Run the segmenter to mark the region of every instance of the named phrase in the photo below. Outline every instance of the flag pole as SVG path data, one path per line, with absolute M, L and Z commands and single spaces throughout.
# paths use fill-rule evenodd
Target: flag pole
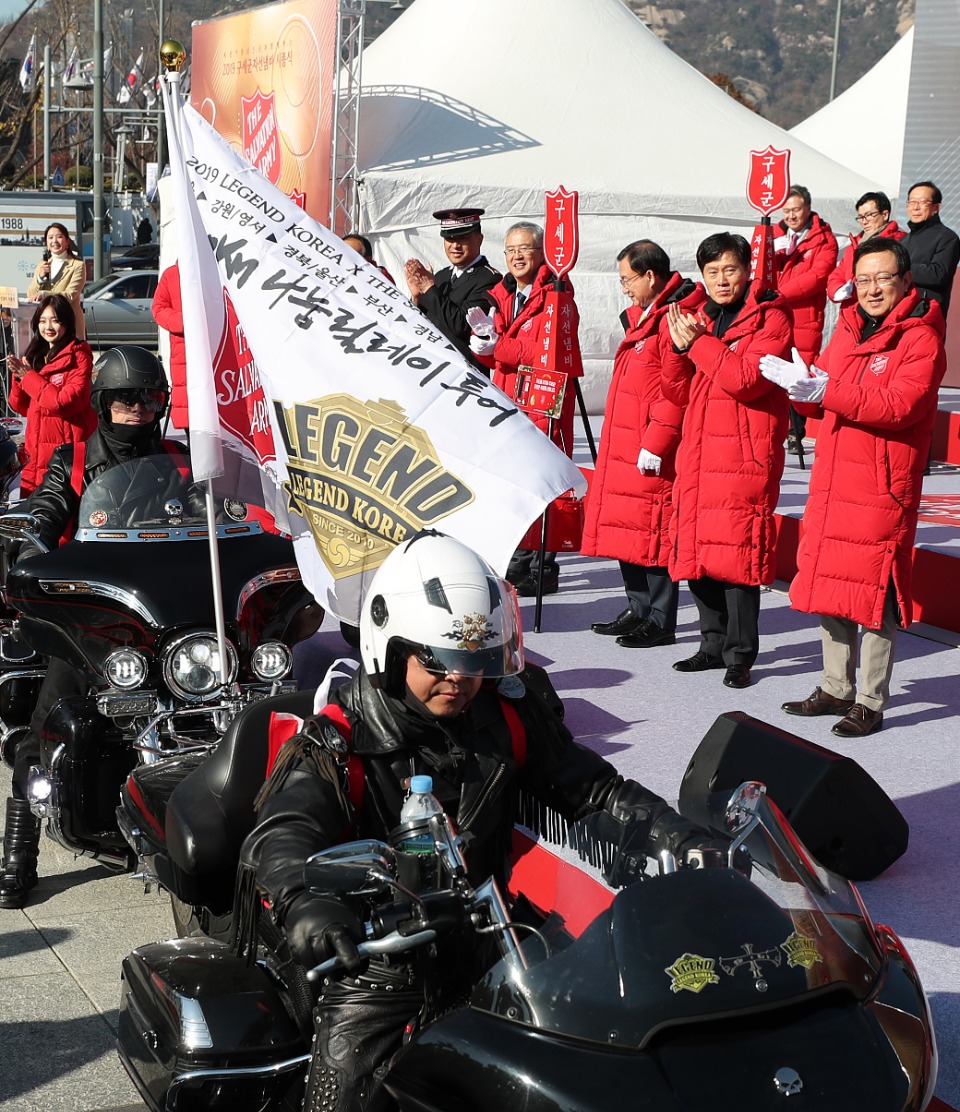
M 186 189 L 177 192 L 178 203 L 175 215 L 175 228 L 187 220 L 189 215 L 182 203 L 184 199 L 190 199 L 189 185 L 185 181 L 185 169 L 183 159 L 183 135 L 180 116 L 182 105 L 179 85 L 186 54 L 182 45 L 173 39 L 161 45 L 160 60 L 166 72 L 163 79 L 166 94 L 163 99 L 168 119 L 168 133 L 174 135 L 175 141 L 170 152 L 171 175 L 182 179 Z M 217 530 L 215 502 L 212 476 L 204 479 L 205 501 L 216 634 L 220 663 L 220 683 L 225 686 L 227 679 L 227 645 Z M 186 335 L 187 323 L 185 319 L 183 328 Z

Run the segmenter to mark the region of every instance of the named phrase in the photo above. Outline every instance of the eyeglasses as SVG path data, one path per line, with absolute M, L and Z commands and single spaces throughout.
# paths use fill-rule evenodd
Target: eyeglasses
M 643 276 L 635 273 L 628 277 L 621 276 L 619 279 L 621 289 L 625 291 L 628 290 L 632 283 Z
M 872 220 L 876 219 L 882 215 L 879 211 L 876 211 L 863 214 L 858 214 L 856 218 L 857 222 L 861 224 L 865 224 Z
M 147 410 L 156 412 L 162 408 L 166 399 L 165 393 L 157 390 L 148 390 L 122 389 L 107 392 L 106 400 L 109 406 L 116 404 L 123 410 L 130 411 L 138 405 Z
M 923 199 L 911 199 L 907 200 L 906 205 L 907 208 L 925 207 L 931 206 L 936 203 L 931 199 L 921 198 Z
M 787 216 L 800 215 L 805 211 L 805 206 L 801 207 L 784 207 L 782 210 L 783 215 Z
M 881 274 L 872 277 L 862 276 L 855 278 L 854 283 L 857 289 L 867 289 L 875 284 L 882 288 L 888 288 L 894 285 L 900 277 L 899 275 Z
M 532 244 L 521 244 L 523 245 L 510 246 L 505 248 L 504 253 L 507 258 L 515 256 L 526 256 L 533 255 L 537 250 L 536 246 Z

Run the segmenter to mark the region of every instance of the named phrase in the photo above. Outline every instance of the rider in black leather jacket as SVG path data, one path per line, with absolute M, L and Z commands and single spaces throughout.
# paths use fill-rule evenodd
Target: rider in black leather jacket
M 335 711 L 312 718 L 281 752 L 244 855 L 256 868 L 257 880 L 296 959 L 310 967 L 334 953 L 350 954 L 351 940 L 360 940 L 356 915 L 346 903 L 304 890 L 304 862 L 309 855 L 354 837 L 385 839 L 398 824 L 406 787 L 413 774 L 430 774 L 435 794 L 460 831 L 472 881 L 505 877 L 514 821 L 547 831 L 601 809 L 619 818 L 636 820 L 647 833 L 647 853 L 668 849 L 678 853 L 711 837 L 637 782 L 625 779 L 601 756 L 578 744 L 542 695 L 521 677 L 523 662 L 515 595 L 479 557 L 449 537 L 422 533 L 390 554 L 368 589 L 361 619 L 362 672 L 334 693 Z M 327 983 L 314 1014 L 316 1037 L 304 1108 L 341 1112 L 379 1107 L 378 1081 L 384 1063 L 399 1046 L 404 1026 L 423 1004 L 423 993 L 413 966 L 373 964 L 340 981 Z M 345 781 L 343 718 L 349 725 L 349 752 L 362 763 L 364 789 L 359 813 Z M 523 744 L 518 752 L 513 711 L 522 723 Z
M 98 361 L 90 398 L 99 419 L 98 426 L 85 445 L 64 445 L 54 451 L 41 484 L 18 510 L 34 515 L 40 521 L 40 539 L 50 548 L 55 548 L 63 537 L 75 534 L 81 493 L 103 471 L 133 459 L 164 451 L 159 430 L 168 397 L 168 384 L 156 356 L 142 348 L 131 346 L 108 350 Z M 0 869 L 0 908 L 21 908 L 38 881 L 39 821 L 33 816 L 27 796 L 28 770 L 40 761 L 40 732 L 51 708 L 64 697 L 86 694 L 86 678 L 63 661 L 52 657 L 31 719 L 30 730 L 17 745 L 13 778 L 13 795 L 6 803 L 3 865 Z M 74 475 L 76 452 L 84 451 L 82 474 Z

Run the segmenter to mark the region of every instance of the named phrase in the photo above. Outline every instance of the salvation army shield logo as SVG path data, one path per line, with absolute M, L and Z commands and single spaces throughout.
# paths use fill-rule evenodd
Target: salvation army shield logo
M 224 325 L 213 366 L 216 397 L 221 425 L 255 455 L 261 466 L 276 459 L 267 403 L 257 366 L 237 317 L 232 301 L 224 290 Z
M 274 93 L 264 94 L 259 90 L 251 97 L 241 96 L 241 137 L 244 157 L 275 186 L 279 182 L 281 165 L 280 146 Z
M 546 223 L 543 246 L 546 264 L 559 280 L 573 268 L 577 258 L 579 247 L 578 208 L 578 191 L 569 192 L 561 184 L 556 190 L 546 193 Z
M 746 195 L 749 204 L 765 216 L 782 206 L 786 201 L 790 184 L 789 170 L 790 150 L 778 150 L 769 145 L 762 151 L 751 150 L 751 166 L 747 184 Z

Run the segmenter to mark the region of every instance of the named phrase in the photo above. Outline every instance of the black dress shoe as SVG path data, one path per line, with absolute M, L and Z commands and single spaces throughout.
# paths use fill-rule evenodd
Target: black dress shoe
M 527 576 L 516 585 L 516 591 L 519 597 L 535 597 L 537 593 L 537 577 L 535 573 Z M 544 596 L 557 593 L 559 582 L 559 570 L 546 570 L 544 574 L 542 592 Z
M 617 636 L 635 633 L 645 620 L 641 618 L 629 607 L 624 610 L 613 620 L 609 622 L 600 622 L 592 623 L 590 628 L 595 633 L 608 636 Z
M 645 648 L 660 645 L 671 645 L 675 643 L 675 633 L 665 631 L 650 619 L 644 619 L 633 633 L 628 633 L 617 637 L 616 643 L 622 647 L 633 648 Z
M 854 703 L 847 715 L 832 727 L 832 733 L 838 736 L 847 738 L 864 737 L 880 728 L 883 720 L 883 713 L 879 711 L 874 711 L 859 703 Z
M 846 715 L 854 705 L 854 699 L 842 699 L 835 697 L 824 691 L 818 686 L 808 698 L 803 700 L 786 702 L 782 704 L 781 709 L 788 714 L 800 716 Z
M 728 667 L 722 682 L 726 686 L 731 688 L 740 689 L 748 687 L 751 683 L 750 667 L 744 664 L 733 664 Z
M 673 668 L 678 671 L 686 673 L 697 672 L 714 669 L 720 669 L 726 666 L 721 658 L 715 658 L 700 650 L 691 657 L 674 663 Z

